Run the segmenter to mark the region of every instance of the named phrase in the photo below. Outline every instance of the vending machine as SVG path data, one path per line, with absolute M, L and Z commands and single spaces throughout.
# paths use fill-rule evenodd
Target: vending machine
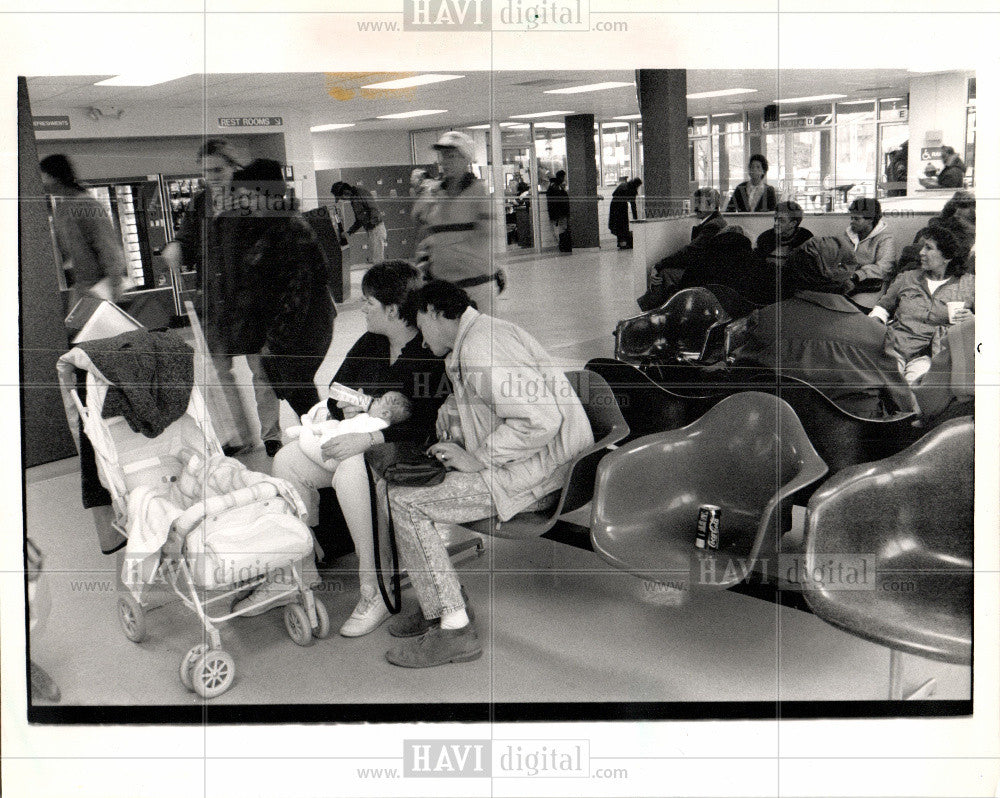
M 83 183 L 86 189 L 104 208 L 121 238 L 126 261 L 129 290 L 151 289 L 170 285 L 169 273 L 161 259 L 153 257 L 167 244 L 169 234 L 159 176 L 152 176 L 105 180 L 90 180 Z

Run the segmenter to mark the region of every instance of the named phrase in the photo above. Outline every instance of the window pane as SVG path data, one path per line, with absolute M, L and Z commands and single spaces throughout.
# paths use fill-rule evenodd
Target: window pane
M 603 149 L 602 158 L 603 165 L 602 186 L 613 187 L 617 185 L 621 178 L 632 178 L 632 169 L 629 132 L 629 126 L 627 122 L 604 122 L 602 126 Z

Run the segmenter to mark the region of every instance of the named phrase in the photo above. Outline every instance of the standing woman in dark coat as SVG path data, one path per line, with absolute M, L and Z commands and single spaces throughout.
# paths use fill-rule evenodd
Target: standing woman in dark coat
M 569 196 L 564 183 L 566 174 L 564 170 L 560 170 L 551 178 L 547 191 L 547 208 L 550 222 L 554 229 L 560 251 L 571 252 L 572 248 L 569 229 L 569 219 L 570 213 Z
M 330 271 L 326 258 L 311 228 L 285 197 L 286 189 L 280 163 L 267 159 L 258 159 L 233 176 L 240 211 L 249 215 L 239 224 L 249 246 L 239 265 L 240 285 L 238 314 L 232 323 L 243 330 L 250 347 L 257 346 L 267 375 L 278 397 L 287 401 L 298 416 L 305 413 L 320 399 L 313 378 L 330 347 L 336 313 L 329 287 Z
M 769 168 L 768 160 L 762 155 L 756 153 L 750 157 L 747 172 L 751 180 L 740 183 L 734 191 L 726 208 L 726 213 L 739 212 L 769 212 L 775 210 L 777 203 L 777 196 L 774 188 L 766 183 L 766 174 Z
M 633 219 L 638 219 L 636 199 L 642 180 L 637 177 L 618 186 L 612 194 L 608 225 L 610 231 L 616 236 L 618 249 L 631 249 L 633 245 L 632 240 L 632 235 L 629 228 L 629 220 L 628 211 L 630 205 Z

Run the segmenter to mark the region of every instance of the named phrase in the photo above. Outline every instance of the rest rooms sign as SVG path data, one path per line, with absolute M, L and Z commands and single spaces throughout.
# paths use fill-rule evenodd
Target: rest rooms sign
M 283 125 L 282 117 L 227 117 L 218 119 L 219 127 L 278 127 Z

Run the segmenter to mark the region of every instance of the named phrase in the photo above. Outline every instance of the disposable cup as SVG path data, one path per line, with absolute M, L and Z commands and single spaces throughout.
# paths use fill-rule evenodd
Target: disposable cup
M 964 309 L 965 305 L 964 301 L 950 301 L 946 303 L 948 314 L 948 319 L 950 324 L 955 323 L 955 315 L 957 311 Z

